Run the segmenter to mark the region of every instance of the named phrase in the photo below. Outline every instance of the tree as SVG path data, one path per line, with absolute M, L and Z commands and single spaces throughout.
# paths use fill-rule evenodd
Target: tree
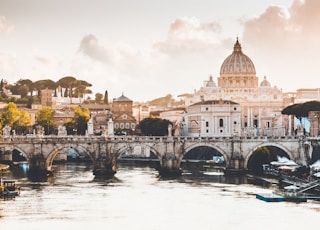
M 44 127 L 45 133 L 46 135 L 51 134 L 54 128 L 54 121 L 55 109 L 54 111 L 51 107 L 45 106 L 39 110 L 37 111 L 36 116 L 37 124 L 42 126 L 43 127 Z
M 99 104 L 102 104 L 103 102 L 103 94 L 99 93 L 96 93 L 95 96 L 95 102 Z
M 29 127 L 31 124 L 31 119 L 26 110 L 20 110 L 20 116 L 18 120 L 19 121 L 16 121 L 14 125 L 14 129 L 16 130 L 17 134 L 21 134 L 26 133 L 27 127 Z
M 169 120 L 157 118 L 145 118 L 139 123 L 139 127 L 143 135 L 159 136 L 163 136 L 168 135 L 168 128 L 169 124 L 173 125 L 172 124 Z
M 85 135 L 87 128 L 87 122 L 89 121 L 90 117 L 90 113 L 89 109 L 85 108 L 78 107 L 74 109 L 74 116 L 73 120 L 74 126 L 78 135 Z
M 87 82 L 83 80 L 77 80 L 75 88 L 75 95 L 73 95 L 79 97 L 77 98 L 82 98 L 86 95 L 85 94 L 91 93 L 91 90 L 87 89 L 87 87 L 91 87 L 92 85 L 92 84 Z
M 104 98 L 104 102 L 105 104 L 109 104 L 108 93 L 107 89 L 105 92 Z
M 74 77 L 70 76 L 67 76 L 62 78 L 56 83 L 59 85 L 63 88 L 65 88 L 65 94 L 60 96 L 69 97 L 71 98 L 73 93 L 72 92 L 75 85 L 76 87 L 77 81 L 78 80 Z
M 5 106 L 1 117 L 2 119 L 2 125 L 5 126 L 7 125 L 13 128 L 14 124 L 18 121 L 20 115 L 20 111 L 18 109 L 16 104 L 10 101 L 6 107 Z
M 17 95 L 21 95 L 19 96 L 23 97 L 27 96 L 28 90 L 28 88 L 26 86 L 22 85 L 20 85 L 16 83 L 17 84 L 12 85 L 8 85 L 9 90 L 13 93 L 11 94 Z
M 47 89 L 50 89 L 55 90 L 57 86 L 57 84 L 53 81 L 49 79 L 44 79 L 46 80 L 41 80 L 34 82 L 33 86 L 35 91 L 36 89 L 37 91 L 37 95 L 40 96 L 41 94 L 41 90 L 49 88 Z
M 31 97 L 33 94 L 34 86 L 34 82 L 33 84 L 32 80 L 28 79 L 21 79 L 16 83 L 18 84 L 26 87 L 28 93 L 26 94 L 30 93 Z
M 73 120 L 66 120 L 64 124 L 64 125 L 66 128 L 67 134 L 69 135 L 73 135 L 74 133 L 74 131 L 76 128 L 75 124 Z
M 308 115 L 310 111 L 320 111 L 320 102 L 318 101 L 308 101 L 308 102 L 296 104 L 291 105 L 283 109 L 281 113 L 283 114 L 290 115 L 294 115 L 299 120 L 301 124 L 302 118 L 308 118 Z

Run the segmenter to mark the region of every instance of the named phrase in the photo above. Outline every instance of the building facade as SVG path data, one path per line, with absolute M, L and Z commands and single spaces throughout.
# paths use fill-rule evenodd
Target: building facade
M 180 123 L 181 135 L 185 136 L 217 136 L 215 137 L 224 136 L 239 136 L 241 132 L 241 106 L 237 103 L 228 100 L 224 100 L 212 100 L 202 101 L 189 106 L 186 111 L 182 116 L 182 120 Z
M 113 99 L 112 108 L 112 115 L 115 133 L 128 134 L 134 133 L 134 132 L 136 128 L 136 120 L 133 115 L 133 101 L 122 94 L 119 98 Z
M 42 90 L 41 91 L 41 105 L 43 106 L 47 106 L 51 107 L 53 103 L 53 90 L 51 89 L 44 89 Z
M 293 125 L 292 120 L 286 115 L 281 114 L 282 109 L 290 104 L 284 98 L 282 90 L 270 84 L 265 76 L 259 85 L 259 79 L 256 75 L 255 67 L 251 59 L 242 52 L 242 48 L 237 38 L 232 52 L 223 62 L 220 69 L 220 75 L 217 79 L 217 85 L 212 76 L 205 82 L 201 88 L 193 93 L 193 95 L 185 97 L 185 102 L 187 107 L 198 105 L 197 103 L 206 103 L 206 101 L 224 101 L 230 103 L 235 103 L 239 105 L 241 113 L 239 119 L 239 126 L 242 128 L 238 135 L 280 135 L 291 134 L 293 130 Z M 206 126 L 201 126 L 200 134 L 206 134 Z M 188 109 L 186 116 L 194 116 L 193 111 Z M 220 135 L 220 130 L 218 133 L 208 131 L 213 135 Z M 229 118 L 233 117 L 231 108 Z M 232 128 L 231 131 L 229 134 L 233 133 Z M 226 129 L 221 132 L 227 132 Z

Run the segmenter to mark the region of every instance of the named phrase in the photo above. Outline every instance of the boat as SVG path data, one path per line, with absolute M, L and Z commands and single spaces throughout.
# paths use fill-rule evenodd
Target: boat
M 268 202 L 283 202 L 285 201 L 290 202 L 294 202 L 298 203 L 303 202 L 307 202 L 308 198 L 309 200 L 310 198 L 306 196 L 287 196 L 281 195 L 274 193 L 267 193 L 263 194 L 256 194 L 256 198 L 260 200 L 262 200 Z
M 6 173 L 10 171 L 10 166 L 7 164 L 0 164 L 0 172 L 2 173 Z
M 3 180 L 1 177 L 0 182 L 0 198 L 7 199 L 14 198 L 20 194 L 20 188 L 16 186 L 16 184 L 14 180 Z
M 306 193 L 305 192 L 315 187 L 319 187 L 319 183 L 313 181 L 311 182 L 306 184 L 302 186 L 292 185 L 287 186 L 280 190 L 276 190 L 270 193 L 256 194 L 256 198 L 267 202 L 280 202 L 284 201 L 300 203 L 298 202 L 306 202 L 309 200 L 320 200 L 320 196 L 315 195 Z

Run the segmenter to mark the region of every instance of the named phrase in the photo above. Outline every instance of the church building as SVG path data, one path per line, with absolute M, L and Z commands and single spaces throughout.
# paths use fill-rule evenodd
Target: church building
M 273 88 L 265 76 L 259 84 L 259 79 L 256 75 L 255 67 L 251 59 L 243 53 L 241 45 L 237 39 L 234 45 L 232 53 L 224 60 L 220 69 L 220 75 L 217 79 L 217 84 L 211 75 L 201 88 L 185 98 L 185 102 L 187 107 L 187 111 L 183 116 L 180 128 L 182 133 L 188 135 L 195 136 L 195 132 L 189 128 L 196 124 L 200 124 L 200 128 L 198 132 L 203 136 L 218 136 L 222 134 L 226 134 L 230 136 L 247 135 L 288 135 L 292 130 L 291 126 L 292 122 L 287 116 L 281 114 L 282 109 L 287 106 L 284 102 L 284 98 L 282 90 L 273 85 Z M 210 104 L 211 108 L 204 106 L 201 110 L 195 111 L 193 108 L 198 105 L 207 105 Z M 212 113 L 209 117 L 207 111 L 211 109 Z M 229 111 L 226 110 L 225 104 L 229 105 Z M 223 110 L 225 114 L 218 114 Z
M 114 129 L 116 133 L 120 134 L 129 134 L 133 133 L 136 127 L 136 120 L 133 115 L 133 101 L 127 97 L 122 94 L 120 97 L 113 99 L 112 108 L 112 116 L 114 124 Z

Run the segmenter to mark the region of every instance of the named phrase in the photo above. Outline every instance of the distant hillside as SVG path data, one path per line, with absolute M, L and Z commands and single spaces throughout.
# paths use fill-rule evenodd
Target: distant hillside
M 171 94 L 169 94 L 164 97 L 157 98 L 150 101 L 148 103 L 149 106 L 153 106 L 169 108 L 172 107 L 183 106 L 184 104 L 184 102 L 182 100 L 178 101 L 175 100 Z

